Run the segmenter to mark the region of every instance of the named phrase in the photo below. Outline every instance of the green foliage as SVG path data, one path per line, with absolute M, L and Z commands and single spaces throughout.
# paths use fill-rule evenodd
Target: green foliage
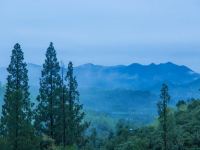
M 5 87 L 2 86 L 0 82 L 0 106 L 2 106 L 4 104 L 2 104 L 5 91 Z M 2 112 L 2 108 L 0 107 L 0 114 Z
M 86 116 L 83 110 L 83 105 L 80 104 L 79 97 L 78 84 L 75 76 L 72 62 L 69 62 L 66 77 L 64 74 L 64 66 L 60 75 L 60 66 L 57 59 L 55 50 L 51 42 L 49 48 L 47 49 L 45 62 L 43 66 L 42 75 L 40 81 L 40 87 L 39 94 L 37 98 L 38 102 L 35 112 L 35 118 L 33 118 L 33 105 L 30 100 L 28 80 L 28 72 L 27 68 L 20 45 L 16 44 L 12 52 L 11 61 L 8 70 L 7 84 L 4 89 L 0 84 L 0 98 L 4 96 L 1 94 L 5 90 L 4 103 L 2 109 L 2 113 L 0 125 L 0 149 L 3 150 L 88 150 L 196 150 L 200 149 L 200 100 L 194 99 L 187 101 L 182 100 L 177 103 L 176 108 L 169 108 L 168 105 L 170 98 L 167 85 L 163 84 L 161 91 L 160 100 L 158 103 L 158 118 L 153 125 L 145 126 L 138 126 L 137 122 L 132 123 L 138 119 L 131 119 L 131 121 L 122 120 L 118 121 L 118 118 L 111 114 L 88 111 Z M 124 91 L 118 90 L 118 92 L 107 91 L 105 96 L 109 103 L 104 103 L 104 105 L 111 103 L 111 101 L 116 100 L 115 110 L 126 110 L 126 108 L 121 108 L 119 104 L 122 99 L 127 98 L 131 101 L 131 97 L 135 96 L 139 99 L 145 93 L 146 101 L 152 95 L 145 92 L 133 92 L 128 90 Z M 141 112 L 145 111 L 144 109 L 140 110 L 139 103 L 137 109 Z M 89 127 L 90 123 L 87 122 L 91 119 L 93 124 Z M 128 112 L 135 112 L 131 108 Z M 133 105 L 131 102 L 126 105 Z M 141 101 L 140 104 L 146 103 Z M 147 103 L 151 105 L 154 103 Z M 93 93 L 92 89 L 90 92 Z M 34 123 L 35 127 L 32 125 Z
M 56 56 L 56 52 L 51 42 L 46 54 L 46 58 L 45 62 L 43 66 L 42 75 L 40 81 L 40 85 L 39 94 L 37 99 L 39 104 L 36 109 L 35 126 L 39 135 L 46 135 L 52 139 L 54 139 L 56 145 L 61 145 L 65 148 L 67 146 L 77 145 L 79 148 L 86 144 L 86 140 L 84 137 L 85 130 L 87 129 L 89 124 L 83 121 L 85 114 L 82 110 L 83 106 L 79 104 L 79 93 L 77 89 L 78 85 L 73 73 L 73 66 L 71 62 L 69 63 L 66 78 L 64 78 L 64 68 L 62 68 L 60 76 L 60 67 Z
M 118 122 L 119 118 L 114 118 L 108 114 L 107 113 L 99 112 L 89 111 L 85 111 L 86 115 L 85 119 L 86 121 L 90 121 L 90 128 L 95 128 L 99 135 L 99 136 L 104 137 L 108 136 L 111 131 L 115 131 L 115 128 Z
M 9 148 L 7 142 L 6 138 L 2 138 L 1 136 L 0 141 L 0 146 L 1 150 L 9 150 L 10 146 Z
M 2 114 L 0 128 L 0 134 L 4 139 L 5 140 L 6 139 L 8 149 L 17 150 L 33 150 L 36 148 L 34 136 L 34 130 L 32 124 L 31 125 L 33 115 L 31 110 L 33 105 L 30 101 L 29 95 L 28 75 L 28 71 L 26 68 L 26 64 L 24 61 L 24 56 L 19 44 L 15 44 L 14 48 L 12 51 L 11 61 L 8 68 L 7 67 L 8 74 L 7 81 L 6 90 L 4 98 L 4 104 L 2 107 Z
M 57 142 L 57 143 L 63 146 L 64 147 L 66 147 L 67 143 L 66 144 L 67 136 L 67 120 L 68 114 L 67 110 L 69 109 L 68 103 L 67 99 L 68 101 L 68 90 L 66 86 L 66 84 L 64 78 L 64 65 L 62 65 L 61 72 L 61 81 L 59 91 L 60 98 L 60 102 L 58 104 L 58 111 L 56 123 L 57 129 L 56 127 L 57 138 L 56 136 Z
M 170 127 L 168 113 L 169 113 L 168 108 L 168 104 L 170 100 L 170 97 L 168 91 L 168 86 L 165 84 L 163 84 L 161 89 L 161 93 L 160 98 L 161 99 L 158 103 L 158 108 L 159 120 L 161 132 L 161 136 L 163 141 L 163 149 L 166 150 L 170 149 L 168 135 L 169 137 L 168 133 L 171 128 Z
M 183 102 L 179 105 L 177 105 L 177 109 L 175 111 L 168 108 L 167 119 L 167 149 L 172 150 L 198 150 L 200 147 L 200 143 L 199 139 L 200 139 L 199 133 L 200 129 L 200 117 L 199 119 L 200 111 L 200 100 L 194 100 L 194 99 L 188 102 Z M 104 145 L 104 149 L 109 150 L 122 150 L 126 149 L 133 150 L 139 149 L 140 150 L 159 150 L 163 149 L 164 144 L 162 138 L 163 133 L 162 126 L 158 125 L 154 126 L 149 126 L 129 131 L 126 124 L 117 127 L 117 131 L 112 137 L 105 140 Z M 182 104 L 185 109 L 178 109 Z
M 51 138 L 47 136 L 43 136 L 40 142 L 40 150 L 54 150 L 55 148 L 55 141 Z
M 68 93 L 68 104 L 67 115 L 68 113 L 67 120 L 67 127 L 66 137 L 68 137 L 67 141 L 67 145 L 72 145 L 76 144 L 79 147 L 81 147 L 85 145 L 86 143 L 86 141 L 84 137 L 84 133 L 87 128 L 88 128 L 89 124 L 89 123 L 84 121 L 85 114 L 82 110 L 83 106 L 80 104 L 79 103 L 79 93 L 77 88 L 78 86 L 78 84 L 74 75 L 72 62 L 69 62 L 68 67 L 67 75 L 66 77 Z
M 39 135 L 45 134 L 53 139 L 57 137 L 56 127 L 57 129 L 56 122 L 58 114 L 58 107 L 60 99 L 59 89 L 60 87 L 60 80 L 61 80 L 59 72 L 60 71 L 60 67 L 56 56 L 56 52 L 53 46 L 53 43 L 50 43 L 50 45 L 48 49 L 47 49 L 45 62 L 43 66 L 42 74 L 40 80 L 40 85 L 39 94 L 37 98 L 39 104 L 38 105 L 36 109 L 36 111 L 35 126 L 37 130 Z

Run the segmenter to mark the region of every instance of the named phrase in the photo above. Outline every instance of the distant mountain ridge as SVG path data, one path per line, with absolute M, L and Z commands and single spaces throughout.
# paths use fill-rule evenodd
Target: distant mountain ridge
M 154 86 L 159 83 L 168 82 L 173 83 L 171 84 L 179 85 L 189 83 L 194 81 L 200 78 L 200 74 L 196 73 L 189 68 L 185 66 L 181 66 L 171 63 L 165 63 L 156 65 L 156 64 L 145 65 L 137 64 L 135 64 L 137 63 L 126 66 L 121 65 L 117 66 L 111 66 L 111 67 L 95 65 L 91 64 L 87 64 L 80 66 L 75 69 L 80 85 L 83 86 L 106 88 L 125 88 L 139 90 L 144 89 L 148 89 Z
M 135 63 L 129 65 L 105 66 L 91 64 L 91 63 L 78 66 L 74 68 L 77 78 L 79 86 L 80 96 L 80 100 L 86 110 L 90 110 L 100 112 L 104 112 L 109 113 L 113 117 L 131 119 L 136 119 L 145 122 L 151 122 L 156 115 L 157 114 L 156 107 L 157 102 L 159 99 L 161 84 L 164 82 L 168 84 L 171 97 L 171 104 L 175 105 L 177 101 L 182 99 L 186 100 L 193 97 L 198 98 L 200 97 L 200 75 L 189 68 L 185 66 L 178 65 L 168 62 L 169 63 L 155 64 L 143 65 Z M 39 80 L 41 73 L 42 66 L 37 65 L 33 64 L 28 64 L 30 89 L 31 95 L 31 99 L 35 102 L 37 94 L 38 94 Z M 7 72 L 5 66 L 4 68 L 0 68 L 0 81 L 4 86 L 6 82 Z M 2 104 L 3 96 L 3 89 L 0 89 L 0 105 Z
M 82 65 L 75 67 L 75 73 L 80 87 L 85 88 L 90 88 L 94 87 L 97 88 L 103 88 L 110 89 L 121 88 L 139 90 L 146 90 L 164 82 L 168 82 L 174 85 L 182 85 L 194 82 L 196 80 L 200 79 L 200 75 L 189 68 L 185 66 L 180 66 L 169 62 L 167 63 L 155 64 L 153 63 L 149 65 L 143 65 L 136 63 L 131 64 L 126 66 L 125 65 L 109 66 L 105 66 L 90 64 L 92 63 Z M 41 73 L 41 66 L 29 63 L 28 65 L 30 84 L 34 86 L 38 86 Z M 6 77 L 7 75 L 6 68 L 0 68 L 0 80 L 4 85 L 6 82 Z

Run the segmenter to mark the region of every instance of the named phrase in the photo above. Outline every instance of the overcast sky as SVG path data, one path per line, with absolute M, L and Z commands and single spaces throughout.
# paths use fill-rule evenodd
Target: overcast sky
M 20 43 L 25 54 L 26 61 L 31 63 L 42 64 L 44 60 L 44 55 L 50 41 L 53 42 L 58 54 L 58 58 L 66 63 L 71 60 L 77 65 L 86 63 L 90 63 L 105 65 L 128 64 L 137 62 L 143 64 L 168 62 L 169 61 L 179 64 L 189 66 L 194 70 L 200 72 L 200 0 L 0 0 L 0 66 L 4 66 L 8 64 L 12 48 L 16 41 Z

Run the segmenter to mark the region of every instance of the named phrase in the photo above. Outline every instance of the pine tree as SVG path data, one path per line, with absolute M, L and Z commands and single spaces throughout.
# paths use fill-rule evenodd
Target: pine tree
M 67 100 L 68 96 L 67 93 L 68 91 L 66 86 L 65 77 L 65 68 L 63 63 L 61 61 L 61 77 L 60 90 L 59 95 L 60 93 L 60 98 L 58 110 L 58 116 L 56 121 L 57 123 L 57 133 L 58 133 L 56 138 L 58 142 L 58 144 L 63 145 L 61 146 L 66 147 L 66 140 L 67 124 L 67 115 L 68 117 L 67 111 L 68 107 Z
M 12 51 L 11 61 L 8 68 L 7 69 L 8 73 L 6 89 L 4 99 L 4 104 L 2 107 L 2 113 L 0 129 L 0 134 L 3 138 L 7 140 L 7 146 L 9 150 L 27 150 L 27 149 L 31 150 L 35 149 L 33 142 L 34 140 L 34 134 L 33 127 L 31 123 L 32 119 L 32 104 L 30 101 L 29 95 L 28 75 L 28 71 L 26 68 L 27 65 L 24 61 L 24 56 L 19 44 L 15 44 L 14 48 Z
M 167 144 L 168 141 L 167 138 L 168 130 L 167 125 L 168 119 L 167 121 L 168 115 L 168 109 L 167 111 L 169 100 L 170 102 L 170 96 L 168 92 L 168 86 L 165 84 L 162 85 L 162 86 L 160 98 L 161 99 L 158 103 L 158 109 L 159 119 L 162 130 L 163 145 L 163 149 L 165 150 L 169 149 L 167 147 L 168 142 Z
M 69 62 L 68 67 L 67 75 L 66 77 L 68 93 L 68 108 L 67 115 L 68 113 L 67 120 L 67 141 L 67 145 L 72 145 L 76 144 L 78 146 L 83 146 L 85 143 L 84 135 L 83 135 L 85 130 L 88 128 L 89 124 L 88 122 L 84 122 L 83 118 L 84 120 L 85 113 L 82 111 L 83 107 L 80 103 L 79 105 L 79 98 L 78 85 L 76 79 L 76 78 L 74 75 L 73 66 L 72 62 Z
M 56 131 L 56 122 L 58 115 L 58 107 L 60 95 L 59 92 L 61 80 L 60 74 L 60 68 L 59 63 L 57 59 L 56 52 L 54 48 L 53 43 L 50 43 L 50 45 L 47 50 L 46 55 L 45 63 L 43 65 L 42 76 L 41 74 L 40 85 L 39 94 L 37 98 L 39 104 L 38 105 L 36 109 L 36 113 L 35 124 L 37 130 L 39 134 L 43 134 L 48 136 L 53 139 L 55 139 L 57 135 Z

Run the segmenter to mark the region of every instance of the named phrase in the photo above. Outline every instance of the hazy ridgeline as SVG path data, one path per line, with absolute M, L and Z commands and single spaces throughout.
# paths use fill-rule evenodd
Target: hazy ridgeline
M 61 64 L 57 58 L 53 43 L 50 44 L 46 52 L 46 56 L 43 67 L 24 63 L 24 54 L 19 44 L 15 45 L 12 51 L 11 60 L 6 72 L 1 68 L 1 76 L 0 94 L 2 109 L 0 128 L 0 150 L 65 150 L 63 149 L 93 150 L 178 150 L 200 149 L 200 100 L 192 98 L 199 96 L 198 90 L 200 86 L 200 75 L 196 73 L 184 66 L 180 66 L 170 63 L 157 65 L 153 64 L 146 66 L 135 64 L 127 66 L 122 66 L 107 67 L 90 64 L 74 67 L 71 61 L 66 68 Z M 1 77 L 3 75 L 8 77 Z

